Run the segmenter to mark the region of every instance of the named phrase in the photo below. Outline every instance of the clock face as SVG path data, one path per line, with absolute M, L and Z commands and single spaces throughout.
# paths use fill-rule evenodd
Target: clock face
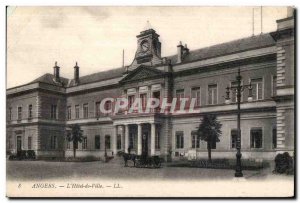
M 149 45 L 148 41 L 145 41 L 141 43 L 141 47 L 143 52 L 145 52 L 149 50 Z

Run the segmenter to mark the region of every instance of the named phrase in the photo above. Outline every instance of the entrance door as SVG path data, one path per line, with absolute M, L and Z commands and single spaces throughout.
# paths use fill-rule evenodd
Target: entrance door
M 142 137 L 142 155 L 148 156 L 148 132 L 143 132 Z
M 17 152 L 21 151 L 22 149 L 22 137 L 21 136 L 17 136 Z

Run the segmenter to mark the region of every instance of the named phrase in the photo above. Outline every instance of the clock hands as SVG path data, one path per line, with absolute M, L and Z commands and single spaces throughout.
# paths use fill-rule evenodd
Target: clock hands
M 143 51 L 147 51 L 149 48 L 149 44 L 146 42 L 145 42 L 141 44 L 141 49 L 142 47 Z
M 148 44 L 143 44 L 143 46 L 146 50 L 148 48 Z

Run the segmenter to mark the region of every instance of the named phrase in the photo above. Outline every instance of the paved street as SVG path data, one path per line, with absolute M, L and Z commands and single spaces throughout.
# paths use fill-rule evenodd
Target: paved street
M 113 162 L 109 163 L 97 162 L 63 162 L 41 161 L 7 161 L 7 176 L 8 180 L 42 180 L 58 178 L 71 179 L 75 179 L 87 177 L 91 178 L 112 179 L 142 179 L 157 179 L 161 180 L 174 179 L 196 180 L 215 179 L 223 179 L 232 178 L 234 174 L 234 170 L 214 169 L 192 168 L 172 167 L 168 167 L 164 164 L 162 168 L 156 169 L 140 168 L 128 167 L 124 167 L 122 162 Z M 244 177 L 247 179 L 280 178 L 287 178 L 292 180 L 293 176 L 277 175 L 271 174 L 271 168 L 267 168 L 259 171 L 250 171 L 248 170 L 244 171 Z

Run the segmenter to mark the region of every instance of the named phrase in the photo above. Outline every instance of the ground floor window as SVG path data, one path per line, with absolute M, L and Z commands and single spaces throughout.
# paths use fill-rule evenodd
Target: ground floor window
M 273 128 L 272 133 L 272 138 L 273 142 L 272 142 L 274 150 L 276 147 L 277 149 L 277 129 L 275 128 Z
M 191 135 L 192 147 L 193 149 L 198 148 L 200 148 L 200 139 L 197 134 L 197 131 L 192 131 Z
M 234 149 L 237 147 L 237 139 L 238 133 L 237 129 L 232 129 L 231 132 L 231 148 Z
M 87 149 L 87 137 L 84 137 L 83 140 L 82 145 L 82 149 Z
M 181 149 L 184 148 L 184 136 L 183 131 L 177 131 L 175 135 L 176 135 L 176 147 L 177 149 Z
M 22 149 L 22 137 L 21 136 L 17 136 L 17 151 L 23 150 Z
M 11 142 L 11 138 L 9 138 L 8 141 L 8 149 L 11 149 L 12 147 Z
M 69 149 L 70 149 L 70 143 L 67 139 L 66 141 L 66 148 Z
M 251 138 L 249 139 L 251 139 L 251 143 L 250 144 L 251 148 L 262 148 L 262 130 L 261 128 L 257 128 L 255 129 L 251 129 L 250 134 Z
M 121 136 L 119 133 L 117 136 L 117 149 L 120 150 L 121 148 Z
M 100 149 L 100 135 L 96 135 L 95 138 L 95 149 Z
M 28 150 L 31 150 L 32 148 L 32 137 L 28 137 Z
M 111 143 L 110 138 L 111 140 L 110 135 L 105 135 L 105 145 L 106 149 L 110 149 L 111 147 Z
M 129 136 L 129 148 L 131 149 L 135 149 L 135 143 L 134 145 L 135 141 L 135 134 L 134 133 L 130 133 Z
M 160 133 L 158 130 L 155 135 L 155 149 L 160 149 Z
M 51 136 L 50 144 L 50 148 L 53 149 L 57 149 L 57 136 Z

